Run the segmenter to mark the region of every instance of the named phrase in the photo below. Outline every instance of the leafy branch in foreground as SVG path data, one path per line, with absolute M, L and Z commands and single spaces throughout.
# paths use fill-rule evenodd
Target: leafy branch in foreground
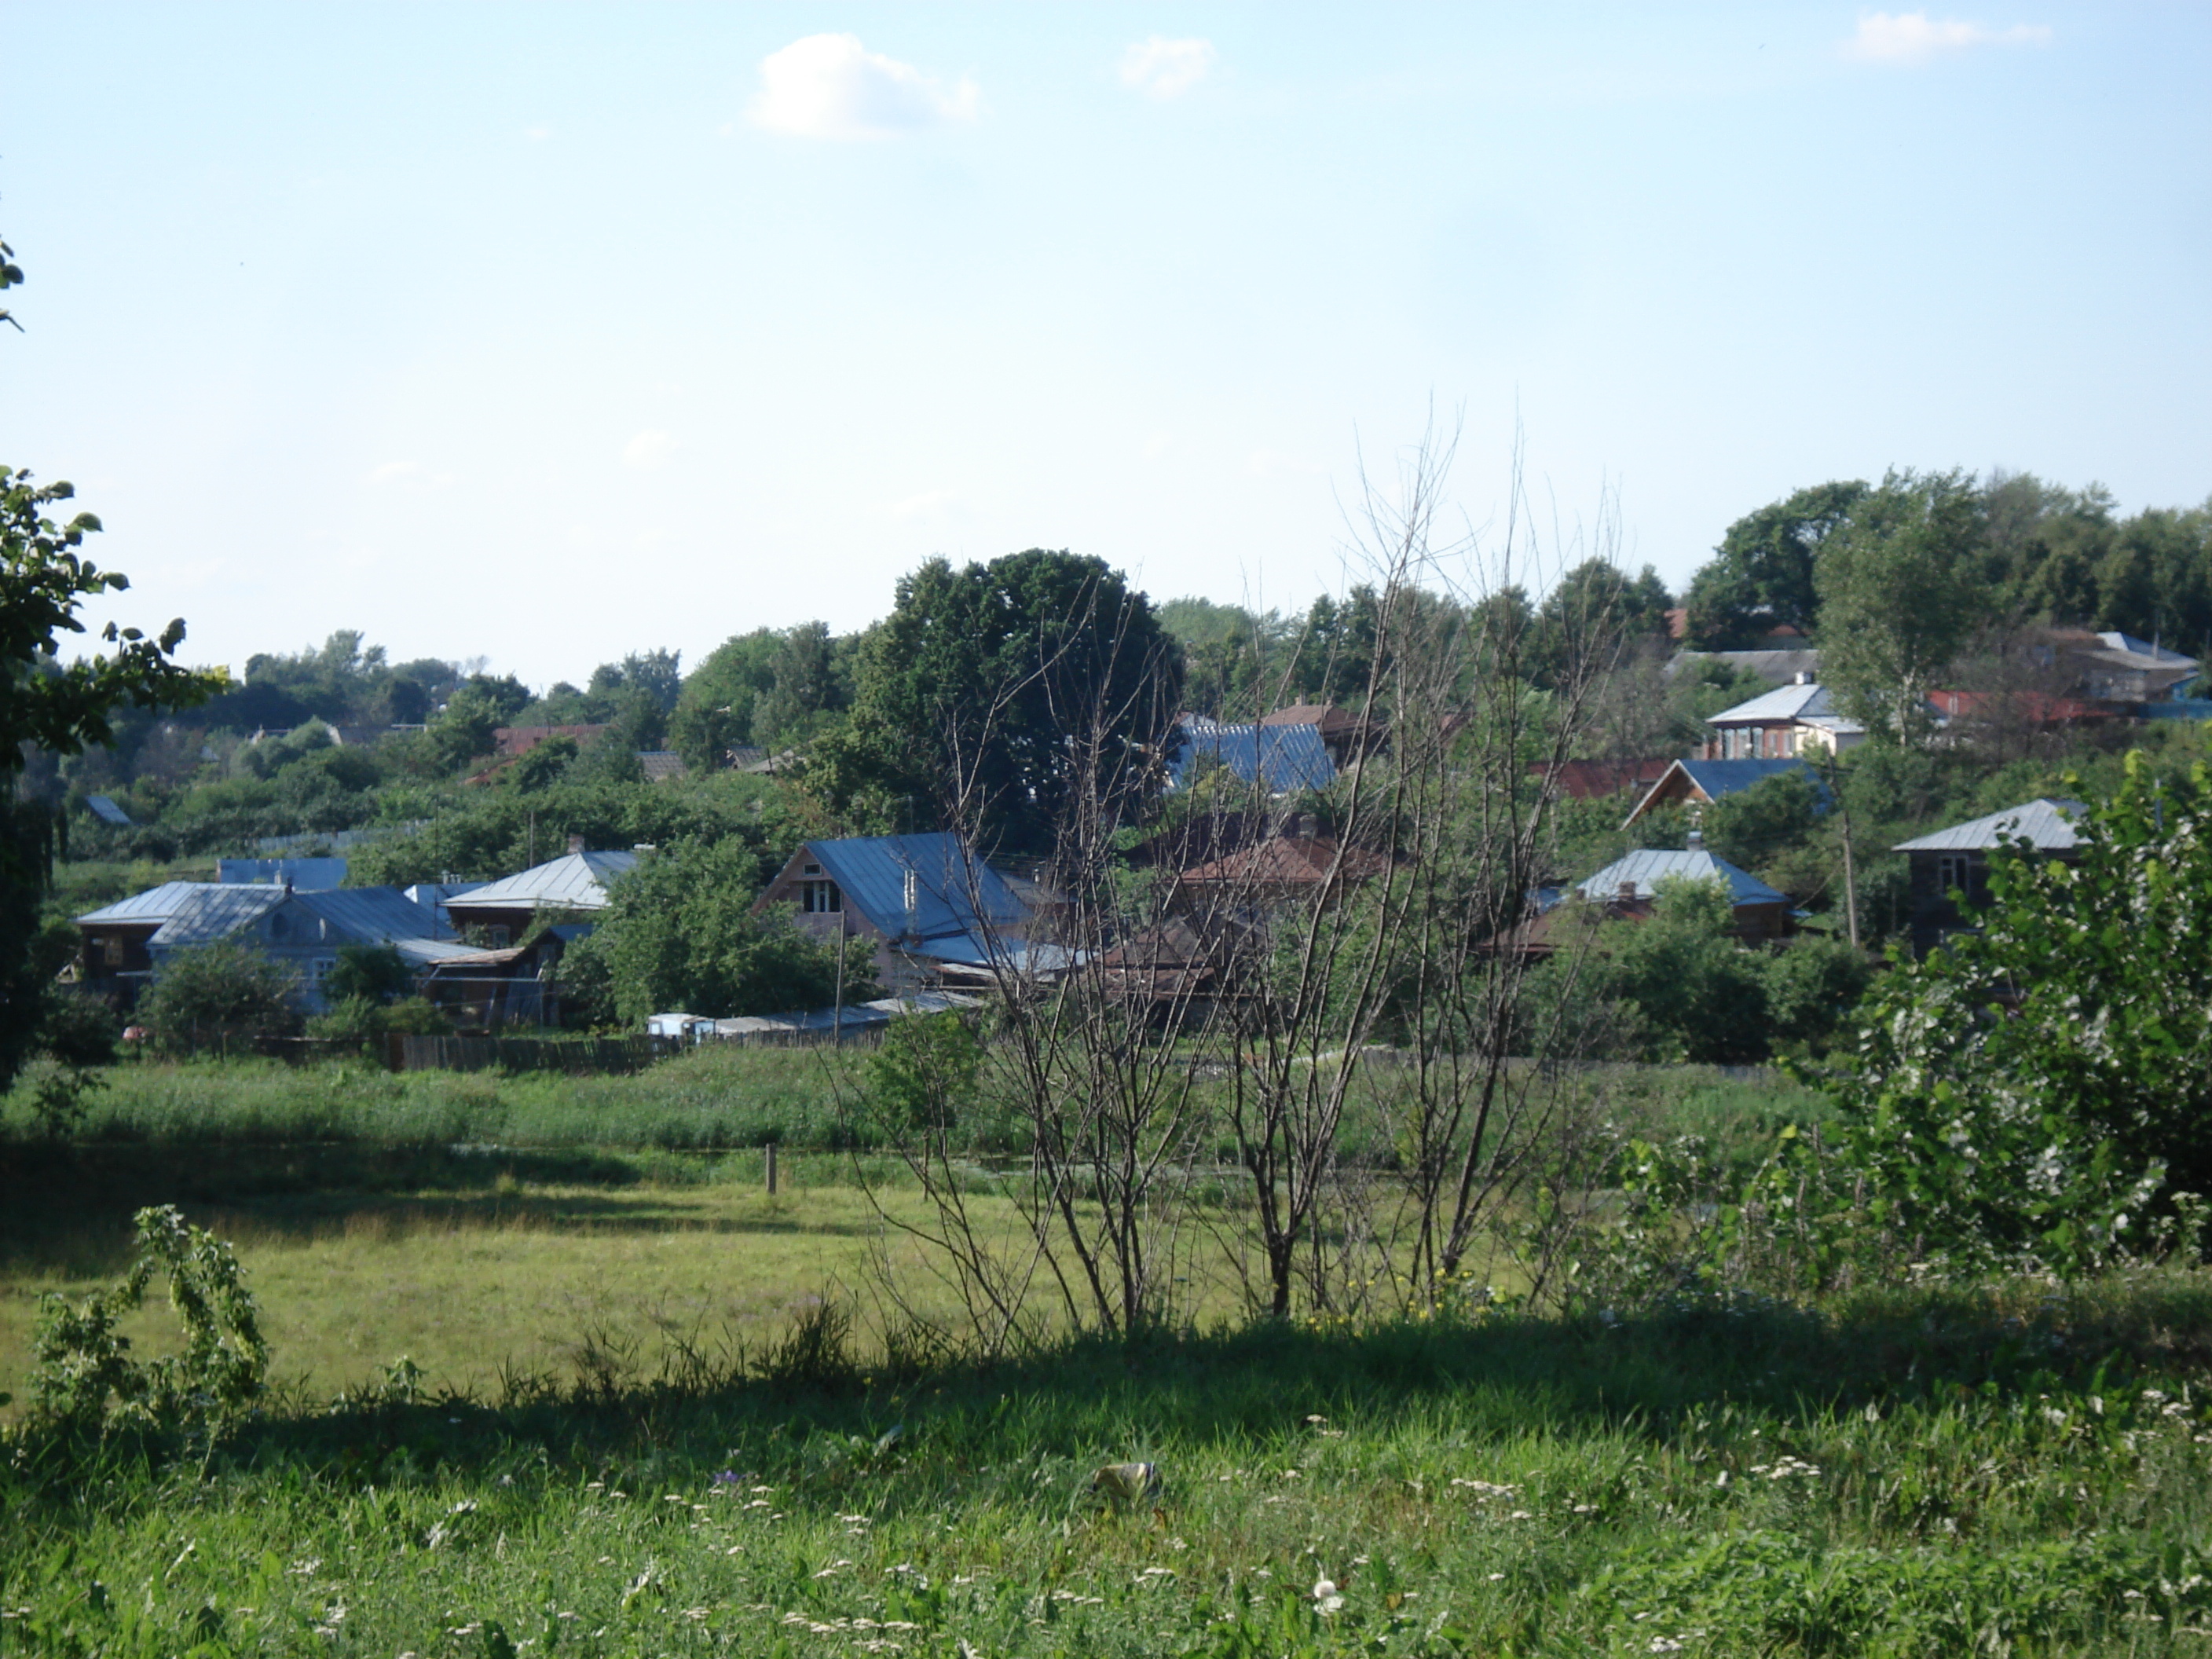
M 1989 905 L 1978 931 L 1956 934 L 1919 963 L 1898 960 L 1863 1010 L 1863 1034 L 1838 1092 L 1857 1120 L 1853 1152 L 1875 1194 L 1875 1219 L 1951 1258 L 2029 1261 L 2048 1269 L 2076 1273 L 2148 1247 L 2147 1211 L 2188 1211 L 2181 1199 L 2212 1187 L 2212 1152 L 2201 1134 L 2208 1053 L 2212 1053 L 2212 781 L 2203 766 L 2181 787 L 2159 781 L 2134 754 L 2120 793 L 2077 822 L 2081 844 L 2075 860 L 2038 859 L 2027 850 L 1991 860 Z
M 58 1292 L 43 1296 L 34 1339 L 33 1415 L 52 1426 L 82 1431 L 116 1426 L 218 1429 L 242 1417 L 262 1394 L 269 1360 L 257 1306 L 230 1243 L 185 1219 L 173 1206 L 143 1208 L 136 1214 L 138 1252 L 123 1281 L 73 1304 Z M 155 1276 L 162 1276 L 183 1331 L 183 1352 L 149 1360 L 136 1359 L 118 1328 L 125 1316 L 138 1309 Z

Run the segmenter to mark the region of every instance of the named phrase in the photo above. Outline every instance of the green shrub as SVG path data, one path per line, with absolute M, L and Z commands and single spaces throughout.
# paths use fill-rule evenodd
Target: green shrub
M 137 1012 L 156 1046 L 167 1052 L 185 1052 L 213 1039 L 289 1034 L 300 1029 L 300 1016 L 294 1000 L 300 987 L 293 973 L 247 945 L 224 941 L 177 951 L 164 962 Z

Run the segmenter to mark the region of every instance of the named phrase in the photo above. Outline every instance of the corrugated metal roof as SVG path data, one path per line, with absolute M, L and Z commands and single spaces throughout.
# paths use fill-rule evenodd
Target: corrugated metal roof
M 846 905 L 889 937 L 923 940 L 943 939 L 1017 927 L 1027 912 L 1002 878 L 951 833 L 808 842 L 805 851 L 838 885 Z M 915 903 L 910 912 L 906 902 L 908 874 L 912 873 Z
M 149 948 L 167 950 L 210 944 L 230 937 L 283 904 L 291 897 L 283 888 L 271 886 L 205 884 L 173 913 L 149 939 Z
M 2198 666 L 2197 659 L 2154 643 L 2144 641 L 2121 630 L 2099 632 L 2097 636 L 2107 649 L 2126 653 L 2132 656 L 2147 658 L 2161 665 L 2191 667 Z
M 1317 726 L 1305 724 L 1283 726 L 1224 725 L 1188 715 L 1182 720 L 1177 749 L 1169 768 L 1176 787 L 1182 787 L 1194 764 L 1212 759 L 1227 767 L 1240 781 L 1279 794 L 1301 788 L 1324 789 L 1334 781 L 1337 772 Z
M 1838 713 L 1827 687 L 1821 684 L 1782 684 L 1747 702 L 1706 718 L 1706 724 L 1771 723 L 1817 717 L 1835 717 Z
M 592 910 L 604 908 L 607 902 L 605 886 L 635 866 L 636 854 L 624 851 L 573 853 L 447 901 L 449 913 L 465 914 L 484 909 L 544 908 L 559 910 Z
M 1901 852 L 1991 850 L 2024 837 L 2043 851 L 2067 850 L 2080 844 L 2073 820 L 2086 815 L 2089 809 L 2081 801 L 2060 798 L 2039 799 L 1899 844 L 1892 849 Z
M 1633 883 L 1638 899 L 1653 898 L 1658 882 L 1673 878 L 1722 881 L 1729 888 L 1733 905 L 1788 903 L 1788 896 L 1706 849 L 1643 850 L 1632 853 L 1604 868 L 1578 884 L 1584 897 L 1601 902 L 1618 896 L 1621 886 Z
M 220 884 L 173 880 L 76 918 L 78 926 L 161 923 L 173 916 L 203 888 L 219 887 Z
M 379 944 L 403 939 L 434 939 L 437 929 L 434 914 L 396 887 L 378 886 L 294 893 L 295 902 L 301 908 L 326 920 L 347 943 Z
M 1825 811 L 1831 799 L 1827 787 L 1810 763 L 1802 758 L 1778 758 L 1772 759 L 1686 760 L 1677 763 L 1707 799 L 1716 801 L 1753 787 L 1766 779 L 1792 772 L 1802 772 L 1814 787 L 1821 811 Z
M 117 827 L 131 827 L 132 820 L 111 798 L 101 794 L 86 796 L 86 805 L 94 817 L 102 822 Z

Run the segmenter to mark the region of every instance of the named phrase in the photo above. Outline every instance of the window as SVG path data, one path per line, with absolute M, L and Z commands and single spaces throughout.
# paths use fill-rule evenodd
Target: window
M 835 914 L 842 912 L 842 893 L 836 883 L 827 880 L 806 881 L 801 884 L 801 910 L 809 914 Z
M 1978 888 L 1985 885 L 1985 879 L 1977 882 L 1982 872 L 1977 868 L 1978 861 L 1967 852 L 1940 854 L 1937 862 L 1938 887 L 1946 895 L 1956 889 L 1971 899 L 1977 896 Z
M 110 968 L 122 968 L 125 959 L 125 943 L 122 936 L 107 936 L 101 942 L 103 962 Z
M 308 980 L 311 986 L 320 986 L 336 967 L 336 958 L 318 957 L 311 959 L 308 963 Z
M 803 866 L 803 873 L 808 876 L 818 876 L 822 874 L 822 867 L 818 863 L 810 862 Z

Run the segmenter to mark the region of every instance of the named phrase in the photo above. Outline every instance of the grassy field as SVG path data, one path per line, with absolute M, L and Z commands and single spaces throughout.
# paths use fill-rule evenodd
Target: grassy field
M 0 1442 L 0 1653 L 635 1654 L 1034 1655 L 2185 1653 L 2212 1648 L 2212 1274 L 2161 1272 L 2065 1293 L 2040 1283 L 1854 1297 L 1820 1310 L 1692 1301 L 1644 1316 L 1248 1327 L 1204 1301 L 1191 1328 L 984 1365 L 885 1343 L 864 1295 L 877 1222 L 839 1152 L 788 1151 L 775 1199 L 731 1124 L 824 1124 L 819 1055 L 720 1054 L 610 1080 L 387 1076 L 356 1068 L 121 1067 L 85 1136 L 56 1146 L 0 1117 L 0 1389 L 21 1389 L 35 1294 L 114 1277 L 137 1204 L 176 1200 L 235 1242 L 264 1309 L 280 1385 L 263 1417 L 221 1445 Z M 1627 1070 L 1593 1076 L 1621 1121 L 1748 1158 L 1778 1124 L 1818 1116 L 1818 1101 L 1766 1079 Z M 1159 1493 L 1119 1504 L 1091 1492 L 1097 1467 L 1133 1459 L 1158 1465 Z M 401 1352 L 423 1367 L 419 1394 L 365 1403 L 358 1390 Z M 131 1329 L 158 1352 L 168 1315 L 156 1302 Z M 902 1289 L 927 1285 L 917 1262 L 894 1261 Z
M 157 1463 L 118 1448 L 88 1466 L 21 1451 L 4 1470 L 9 1547 L 0 1553 L 0 1646 L 58 1653 L 577 1654 L 1026 1655 L 2198 1653 L 2212 1633 L 2208 1427 L 2200 1382 L 2212 1283 L 2169 1275 L 2059 1298 L 2036 1287 L 1979 1298 L 1925 1293 L 1830 1310 L 1688 1308 L 1645 1320 L 1402 1326 L 1327 1335 L 1282 1328 L 1066 1350 L 1020 1364 L 864 1376 L 827 1358 L 750 1378 L 561 1400 L 463 1401 L 278 1417 L 222 1449 Z M 1091 1471 L 1127 1458 L 1156 1462 L 1163 1489 L 1129 1505 L 1091 1497 Z
M 405 1353 L 442 1387 L 490 1389 L 503 1370 L 565 1370 L 586 1340 L 635 1348 L 650 1363 L 672 1337 L 757 1345 L 823 1296 L 861 1285 L 878 1220 L 857 1188 L 823 1182 L 802 1160 L 770 1198 L 754 1180 L 675 1187 L 495 1187 L 483 1194 L 288 1194 L 226 1206 L 194 1206 L 194 1218 L 234 1243 L 261 1304 L 280 1376 L 310 1397 L 326 1398 Z M 60 1241 L 45 1261 L 21 1261 L 0 1277 L 0 1389 L 22 1395 L 38 1296 L 50 1290 L 80 1295 L 118 1275 L 127 1236 L 105 1225 Z M 161 1351 L 169 1316 L 149 1309 L 125 1327 L 139 1346 Z

